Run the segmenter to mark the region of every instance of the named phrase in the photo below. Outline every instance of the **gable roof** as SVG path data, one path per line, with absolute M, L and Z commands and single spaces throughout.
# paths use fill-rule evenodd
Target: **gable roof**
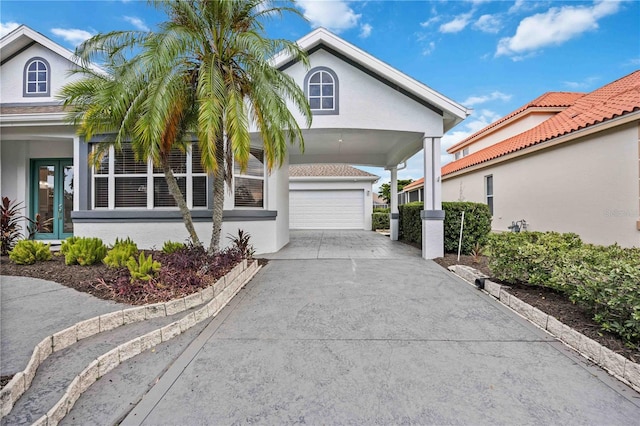
M 443 176 L 545 142 L 561 136 L 605 122 L 612 119 L 640 111 L 640 69 L 600 88 L 575 100 L 572 106 L 557 114 L 533 128 L 483 149 L 444 166 L 441 171 Z
M 370 75 L 406 95 L 429 105 L 443 115 L 445 133 L 463 120 L 470 114 L 470 110 L 376 58 L 337 36 L 324 28 L 318 28 L 297 41 L 299 47 L 310 54 L 318 49 L 322 48 L 356 66 Z M 287 52 L 283 51 L 276 55 L 272 60 L 275 67 L 284 70 L 295 63 Z
M 447 153 L 452 153 L 486 135 L 504 123 L 513 119 L 518 119 L 533 112 L 537 111 L 554 112 L 552 111 L 560 112 L 574 104 L 576 100 L 585 95 L 585 93 L 577 92 L 547 92 L 539 97 L 501 118 L 490 124 L 447 149 Z
M 378 176 L 367 172 L 349 165 L 341 164 L 304 164 L 300 165 L 289 165 L 289 177 L 350 177 L 367 178 L 372 181 L 379 180 Z
M 2 65 L 17 55 L 35 44 L 39 44 L 75 64 L 79 66 L 83 66 L 80 61 L 73 52 L 58 44 L 42 34 L 30 28 L 25 25 L 21 25 L 0 39 L 0 65 Z M 100 68 L 92 64 L 90 66 L 94 71 L 103 72 Z

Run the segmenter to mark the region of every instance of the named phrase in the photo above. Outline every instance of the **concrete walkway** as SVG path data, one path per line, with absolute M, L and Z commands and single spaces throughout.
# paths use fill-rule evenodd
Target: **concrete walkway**
M 183 353 L 121 424 L 230 424 L 243 423 L 276 424 L 304 423 L 311 424 L 551 424 L 636 425 L 640 416 L 640 395 L 611 377 L 488 296 L 484 295 L 432 262 L 420 259 L 420 252 L 372 232 L 308 231 L 292 233 L 291 244 L 279 253 L 269 256 L 272 260 Z
M 109 301 L 105 301 L 54 282 L 26 277 L 18 277 L 1 275 L 0 280 L 0 374 L 5 375 L 12 375 L 24 369 L 27 365 L 35 347 L 44 338 L 73 325 L 80 321 L 102 314 L 119 310 L 130 306 Z

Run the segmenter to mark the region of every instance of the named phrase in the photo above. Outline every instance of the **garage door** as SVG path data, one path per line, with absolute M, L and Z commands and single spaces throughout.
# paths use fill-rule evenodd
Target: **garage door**
M 290 229 L 364 229 L 364 191 L 360 190 L 294 190 L 290 193 Z

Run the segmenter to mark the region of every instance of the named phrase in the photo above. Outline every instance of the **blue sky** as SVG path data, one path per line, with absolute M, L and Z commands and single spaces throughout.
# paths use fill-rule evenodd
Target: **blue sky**
M 474 110 L 472 115 L 442 138 L 445 148 L 548 91 L 568 91 L 589 92 L 640 68 L 640 2 L 636 0 L 556 1 L 519 0 L 505 1 L 471 0 L 447 1 L 373 1 L 315 0 L 297 2 L 297 7 L 308 20 L 293 16 L 267 24 L 268 36 L 296 40 L 318 26 L 328 28 L 343 38 L 444 95 Z M 152 29 L 165 17 L 142 0 L 56 1 L 2 0 L 0 4 L 0 36 L 24 23 L 71 50 L 85 39 L 97 33 L 125 29 Z M 422 178 L 422 159 L 419 153 L 408 162 L 408 167 L 399 173 L 399 178 Z M 366 168 L 382 177 L 378 185 L 390 178 L 383 169 Z M 450 161 L 445 154 L 443 162 Z

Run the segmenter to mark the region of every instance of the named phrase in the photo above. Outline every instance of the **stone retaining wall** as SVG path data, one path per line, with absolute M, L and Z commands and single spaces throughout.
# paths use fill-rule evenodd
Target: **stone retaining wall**
M 182 333 L 203 320 L 215 316 L 260 269 L 257 260 L 250 262 L 244 260 L 212 285 L 192 295 L 162 303 L 151 304 L 117 311 L 85 320 L 45 338 L 36 346 L 25 370 L 14 375 L 11 381 L 0 391 L 1 411 L 0 419 L 9 414 L 15 403 L 30 386 L 38 368 L 52 353 L 62 350 L 87 337 L 125 325 L 153 318 L 168 316 L 205 304 L 202 308 L 168 325 L 122 344 L 91 362 L 69 385 L 65 394 L 48 413 L 36 421 L 33 425 L 57 425 L 71 409 L 77 400 L 94 382 L 126 360 Z

